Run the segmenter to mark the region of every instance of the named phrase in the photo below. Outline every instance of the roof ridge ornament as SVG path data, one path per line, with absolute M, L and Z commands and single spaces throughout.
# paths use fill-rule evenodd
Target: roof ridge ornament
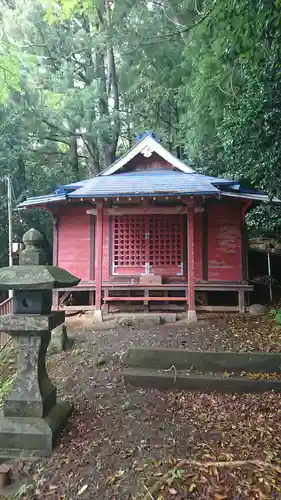
M 147 145 L 141 150 L 141 154 L 146 158 L 147 158 L 151 157 L 153 152 L 154 152 L 154 149 L 151 147 Z

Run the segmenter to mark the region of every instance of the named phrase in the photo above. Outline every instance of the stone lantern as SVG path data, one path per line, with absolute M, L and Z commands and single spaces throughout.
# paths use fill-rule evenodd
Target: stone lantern
M 37 230 L 31 229 L 22 237 L 26 248 L 19 253 L 19 266 L 0 268 L 0 290 L 13 290 L 13 313 L 8 315 L 0 316 L 0 331 L 9 333 L 12 337 L 18 352 L 16 377 L 12 390 L 5 398 L 3 408 L 3 414 L 0 419 L 0 458 L 21 457 L 40 457 L 49 455 L 57 437 L 67 421 L 72 409 L 71 404 L 66 401 L 57 401 L 56 389 L 48 377 L 45 364 L 47 347 L 50 341 L 52 330 L 64 322 L 65 312 L 61 311 L 52 312 L 52 290 L 56 288 L 65 288 L 77 285 L 80 280 L 62 268 L 46 265 L 47 257 L 43 249 L 44 238 Z

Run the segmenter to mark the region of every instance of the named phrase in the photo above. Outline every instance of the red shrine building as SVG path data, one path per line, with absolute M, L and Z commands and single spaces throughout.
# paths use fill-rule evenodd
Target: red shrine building
M 28 199 L 19 206 L 24 209 L 43 208 L 52 213 L 54 224 L 53 263 L 81 278 L 79 285 L 72 289 L 54 291 L 54 308 L 64 307 L 70 292 L 80 309 L 94 309 L 97 316 L 102 317 L 102 311 L 116 310 L 123 305 L 132 309 L 140 308 L 147 310 L 187 310 L 189 319 L 196 320 L 196 310 L 236 310 L 244 313 L 247 303 L 247 297 L 252 288 L 248 281 L 247 250 L 244 229 L 244 222 L 247 211 L 258 203 L 270 201 L 268 196 L 260 191 L 244 191 L 238 182 L 199 174 L 170 153 L 148 132 L 124 155 L 94 178 L 62 186 L 51 194 Z

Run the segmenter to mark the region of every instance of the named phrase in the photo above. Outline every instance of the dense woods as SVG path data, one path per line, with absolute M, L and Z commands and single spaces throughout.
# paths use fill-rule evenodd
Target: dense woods
M 26 196 L 49 192 L 57 185 L 93 175 L 109 164 L 133 143 L 137 134 L 146 130 L 153 130 L 165 145 L 186 162 L 193 163 L 199 171 L 241 180 L 247 186 L 261 187 L 273 195 L 281 196 L 281 95 L 280 91 L 281 75 L 281 0 L 24 0 L 0 0 L 1 7 L 0 18 L 0 177 L 11 176 L 13 181 L 14 225 L 15 237 L 20 236 L 25 225 L 32 224 L 47 231 L 47 214 L 32 212 L 21 215 L 16 209 L 17 202 Z M 281 210 L 266 205 L 256 208 L 247 217 L 248 229 L 255 234 L 281 235 Z M 7 262 L 7 197 L 5 183 L 2 179 L 0 205 L 0 263 Z

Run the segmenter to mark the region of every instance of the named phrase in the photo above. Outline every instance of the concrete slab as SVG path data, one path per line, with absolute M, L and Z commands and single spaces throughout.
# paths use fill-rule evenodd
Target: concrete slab
M 168 372 L 163 372 L 154 370 L 131 368 L 124 368 L 123 374 L 125 385 L 147 388 L 153 388 L 163 390 L 180 390 L 204 392 L 235 393 L 260 393 L 274 390 L 281 393 L 281 380 L 254 380 L 241 377 L 233 377 L 225 378 L 217 376 L 199 375 L 192 375 L 189 373 L 177 372 L 175 369 Z
M 124 365 L 129 367 L 153 369 L 168 369 L 172 366 L 175 366 L 177 370 L 187 370 L 191 368 L 204 372 L 222 372 L 226 371 L 238 373 L 244 371 L 259 373 L 281 373 L 281 353 L 245 352 L 236 352 L 220 351 L 216 352 L 210 351 L 190 351 L 183 349 L 157 348 L 147 348 L 137 347 L 135 348 L 129 348 L 123 359 Z

